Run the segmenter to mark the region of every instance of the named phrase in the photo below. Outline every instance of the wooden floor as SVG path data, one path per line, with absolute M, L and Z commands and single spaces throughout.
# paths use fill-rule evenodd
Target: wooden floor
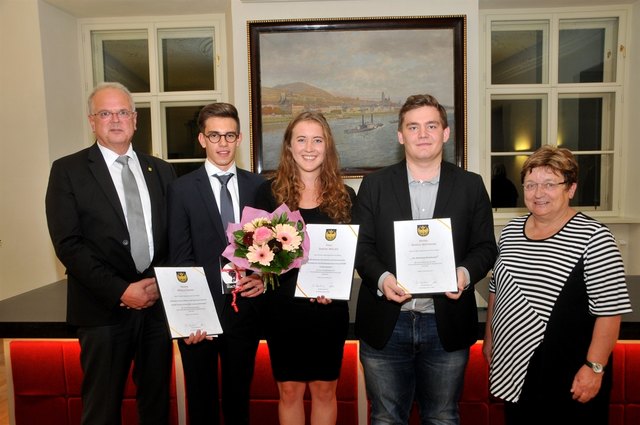
M 7 399 L 7 385 L 5 371 L 4 347 L 3 339 L 0 339 L 0 425 L 8 425 L 9 421 Z

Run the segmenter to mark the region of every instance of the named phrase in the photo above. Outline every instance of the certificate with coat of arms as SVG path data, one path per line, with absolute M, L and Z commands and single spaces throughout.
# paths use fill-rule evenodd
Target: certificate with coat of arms
M 202 267 L 155 267 L 156 280 L 159 288 L 169 327 L 172 338 L 182 338 L 187 337 L 198 330 L 206 331 L 207 335 L 215 335 L 223 333 L 206 277 Z
M 300 267 L 295 293 L 295 297 L 314 298 L 321 296 L 338 300 L 348 300 L 350 297 L 354 271 L 355 255 L 358 237 L 359 225 L 337 224 L 307 224 L 306 229 L 310 242 L 308 261 Z
M 451 222 L 450 218 L 440 218 L 438 219 L 429 219 L 402 221 L 394 222 L 395 255 L 396 261 L 396 278 L 399 286 L 406 292 L 412 294 L 424 294 L 450 292 L 457 292 L 457 277 L 453 245 Z

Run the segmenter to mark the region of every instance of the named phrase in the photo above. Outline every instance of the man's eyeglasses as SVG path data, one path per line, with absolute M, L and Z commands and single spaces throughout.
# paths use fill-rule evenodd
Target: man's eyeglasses
M 225 140 L 228 143 L 233 143 L 237 140 L 238 136 L 238 134 L 233 132 L 223 133 L 222 133 L 213 132 L 208 134 L 204 134 L 208 141 L 214 144 L 218 144 L 223 136 Z
M 103 121 L 109 120 L 113 116 L 117 116 L 121 120 L 130 120 L 135 113 L 134 111 L 124 110 L 125 109 L 114 112 L 109 111 L 105 110 L 102 110 L 96 113 L 91 115 L 98 118 Z
M 544 191 L 550 191 L 561 185 L 567 184 L 566 180 L 561 182 L 555 183 L 551 182 L 537 183 L 529 182 L 522 185 L 525 191 L 530 192 L 534 191 L 539 187 Z

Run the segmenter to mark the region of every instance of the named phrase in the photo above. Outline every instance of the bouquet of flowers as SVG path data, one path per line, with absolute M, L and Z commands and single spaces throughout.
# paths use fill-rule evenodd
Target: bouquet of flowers
M 264 283 L 274 289 L 277 282 L 277 276 L 303 264 L 308 259 L 309 241 L 306 233 L 304 221 L 299 211 L 291 212 L 286 205 L 282 204 L 272 213 L 249 207 L 243 209 L 241 223 L 229 223 L 227 230 L 228 239 L 230 243 L 222 255 L 238 267 L 262 273 Z

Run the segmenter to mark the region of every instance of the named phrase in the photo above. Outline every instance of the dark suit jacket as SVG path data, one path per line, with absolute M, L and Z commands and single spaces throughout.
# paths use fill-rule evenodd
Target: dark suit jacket
M 225 309 L 229 304 L 227 299 L 230 295 L 222 295 L 219 257 L 228 244 L 225 230 L 222 225 L 220 215 L 207 173 L 204 165 L 196 170 L 176 180 L 169 188 L 169 227 L 170 265 L 175 266 L 203 266 L 223 329 L 227 323 Z M 246 206 L 253 206 L 257 188 L 264 180 L 262 176 L 237 168 L 237 177 L 239 193 L 240 211 Z M 252 298 L 237 297 L 240 315 L 243 311 L 243 304 L 253 305 L 260 302 L 262 297 Z
M 373 347 L 379 349 L 386 344 L 396 324 L 401 305 L 377 295 L 379 277 L 386 271 L 396 274 L 393 221 L 411 220 L 412 216 L 406 160 L 398 163 L 366 176 L 359 189 L 356 210 L 356 219 L 360 226 L 358 247 L 356 257 L 356 268 L 362 280 L 357 306 L 355 330 L 357 336 Z M 484 277 L 493 266 L 497 253 L 490 200 L 480 176 L 462 169 L 452 164 L 443 162 L 433 218 L 451 218 L 456 267 L 463 266 L 468 269 L 473 284 Z M 472 285 L 457 301 L 449 299 L 443 294 L 434 295 L 435 312 L 439 337 L 445 350 L 452 351 L 470 346 L 477 340 L 478 334 L 477 308 Z
M 120 298 L 130 283 L 153 275 L 153 266 L 160 265 L 166 258 L 167 254 L 165 197 L 168 184 L 175 179 L 175 173 L 171 165 L 159 159 L 136 151 L 145 179 L 151 200 L 154 247 L 154 257 L 148 270 L 142 274 L 138 273 L 130 253 L 129 236 L 125 216 L 109 171 L 98 146 L 95 145 L 55 161 L 52 165 L 46 197 L 46 212 L 49 230 L 57 256 L 66 268 L 68 280 L 67 299 L 67 321 L 71 324 L 81 326 L 97 326 L 117 323 L 125 312 L 120 306 Z M 163 315 L 161 304 L 157 303 L 152 307 L 154 314 Z

